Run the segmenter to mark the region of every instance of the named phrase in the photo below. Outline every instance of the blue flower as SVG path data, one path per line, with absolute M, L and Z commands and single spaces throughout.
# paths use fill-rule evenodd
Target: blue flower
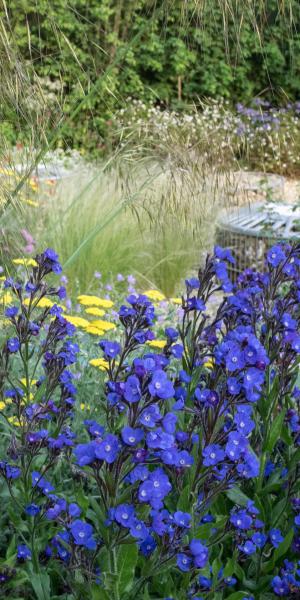
M 118 439 L 115 435 L 111 434 L 107 434 L 103 440 L 99 443 L 95 442 L 94 444 L 95 452 L 95 456 L 99 459 L 103 460 L 110 464 L 115 461 L 119 453 L 119 443 Z
M 93 527 L 89 524 L 81 520 L 77 519 L 71 524 L 70 529 L 72 535 L 74 540 L 75 544 L 80 546 L 84 546 L 87 548 L 92 550 L 96 548 L 96 543 L 93 537 Z
M 285 254 L 282 249 L 280 245 L 276 245 L 269 249 L 267 253 L 267 262 L 273 267 L 278 267 L 286 258 Z
M 24 544 L 21 544 L 17 546 L 17 556 L 18 560 L 23 561 L 30 560 L 32 557 L 31 551 L 28 547 L 28 546 Z
M 176 511 L 173 516 L 174 517 L 174 521 L 177 526 L 185 528 L 190 528 L 191 516 L 189 513 L 187 513 L 180 511 Z
M 102 340 L 99 344 L 104 353 L 105 357 L 109 360 L 110 359 L 114 359 L 119 353 L 120 355 L 121 348 L 120 344 L 117 342 L 113 342 L 106 340 Z
M 213 444 L 209 445 L 205 448 L 204 449 L 202 453 L 204 459 L 202 463 L 206 466 L 214 466 L 218 464 L 219 462 L 223 461 L 225 457 L 225 453 L 224 451 L 219 444 Z
M 283 596 L 287 598 L 290 591 L 288 584 L 285 579 L 278 576 L 276 576 L 272 579 L 271 583 L 274 593 L 279 596 Z
M 207 547 L 203 545 L 201 541 L 196 539 L 192 539 L 189 545 L 189 547 L 191 552 L 194 558 L 194 565 L 198 568 L 203 568 L 206 566 L 208 559 L 208 551 Z
M 117 522 L 124 527 L 126 527 L 130 528 L 133 521 L 133 519 L 135 515 L 133 506 L 132 506 L 128 504 L 122 504 L 116 507 L 114 517 Z
M 33 503 L 31 504 L 30 504 L 25 507 L 25 511 L 27 515 L 32 516 L 33 516 L 37 515 L 40 511 L 40 507 L 37 505 Z
M 262 548 L 263 548 L 266 543 L 267 539 L 267 536 L 262 533 L 258 532 L 257 532 L 252 535 L 252 541 L 257 547 Z
M 246 540 L 248 541 L 245 541 L 244 545 L 238 545 L 238 547 L 243 553 L 247 555 L 251 555 L 255 553 L 256 552 L 256 548 L 252 541 L 250 540 Z
M 191 277 L 191 278 L 185 280 L 185 283 L 188 290 L 197 289 L 199 289 L 200 285 L 200 281 L 196 278 L 195 277 Z
M 252 524 L 252 520 L 251 516 L 247 514 L 246 510 L 240 510 L 240 511 L 233 513 L 230 518 L 230 522 L 238 529 L 242 530 L 246 530 L 250 529 Z
M 94 444 L 91 441 L 90 443 L 82 444 L 78 444 L 74 450 L 76 461 L 79 466 L 84 466 L 93 463 L 96 457 Z
M 130 535 L 135 538 L 139 539 L 144 540 L 148 537 L 149 533 L 148 529 L 144 523 L 144 522 L 139 520 L 135 518 L 132 518 L 130 522 Z
M 152 535 L 148 535 L 142 542 L 139 546 L 139 548 L 141 552 L 145 557 L 150 556 L 155 549 L 157 545 L 155 540 Z
M 18 314 L 18 310 L 19 310 L 17 306 L 13 306 L 6 308 L 5 312 L 5 316 L 8 318 L 13 318 Z
M 139 418 L 139 423 L 147 427 L 151 428 L 155 427 L 156 423 L 161 419 L 161 415 L 158 407 L 155 403 L 155 405 L 151 405 L 144 409 Z
M 283 540 L 284 539 L 279 529 L 271 529 L 269 533 L 269 537 L 272 545 L 273 545 L 276 549 L 279 545 Z
M 130 426 L 127 426 L 122 429 L 121 433 L 121 437 L 122 437 L 124 443 L 130 446 L 134 446 L 138 444 L 144 437 L 144 433 L 142 429 L 129 427 Z
M 161 399 L 169 399 L 173 397 L 175 392 L 172 384 L 169 380 L 166 374 L 163 370 L 158 370 L 153 373 L 151 382 L 148 387 L 150 393 L 153 397 L 157 397 Z
M 14 337 L 13 338 L 9 338 L 7 341 L 7 346 L 8 350 L 10 353 L 14 353 L 18 351 L 20 347 L 20 343 L 18 339 L 19 338 Z
M 134 403 L 139 401 L 141 397 L 141 391 L 139 379 L 134 375 L 130 376 L 129 376 L 125 383 L 124 398 L 130 403 Z
M 192 565 L 192 560 L 187 554 L 183 553 L 179 553 L 177 556 L 177 560 L 176 560 L 178 568 L 183 572 L 187 572 L 191 569 Z
M 8 479 L 14 479 L 12 480 L 19 478 L 21 472 L 20 468 L 10 465 L 5 461 L 0 461 L 0 472 L 2 472 L 3 476 L 7 478 Z
M 165 431 L 172 434 L 175 432 L 177 420 L 178 420 L 177 416 L 170 412 L 163 417 L 162 424 Z
M 69 514 L 72 518 L 77 517 L 79 517 L 81 513 L 81 510 L 79 506 L 75 503 L 70 503 L 68 508 L 68 512 Z
M 177 340 L 179 335 L 177 330 L 172 327 L 167 327 L 165 330 L 165 334 L 167 338 L 169 338 L 170 341 L 173 342 Z

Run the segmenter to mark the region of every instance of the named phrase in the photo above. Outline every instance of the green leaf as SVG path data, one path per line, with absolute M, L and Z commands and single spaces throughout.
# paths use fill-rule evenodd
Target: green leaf
M 128 591 L 129 591 L 132 586 L 134 579 L 135 568 L 137 563 L 138 555 L 137 545 L 134 543 L 132 544 L 127 544 L 119 547 L 117 553 L 117 582 L 119 594 L 123 594 Z
M 111 595 L 107 592 L 101 587 L 99 585 L 93 584 L 92 587 L 92 600 L 111 600 Z
M 267 451 L 267 452 L 271 453 L 276 443 L 280 438 L 281 431 L 286 411 L 282 410 L 276 417 L 273 422 L 271 428 L 264 446 L 263 451 Z
M 50 588 L 50 578 L 48 574 L 44 571 L 43 573 L 31 573 L 30 577 L 30 581 L 35 593 L 38 600 L 47 600 L 51 597 Z
M 242 591 L 237 591 L 231 594 L 227 597 L 227 600 L 241 600 L 246 596 L 244 595 L 248 596 L 248 592 L 246 591 L 244 591 L 240 590 Z
M 177 509 L 186 512 L 188 512 L 190 508 L 189 495 L 190 497 L 190 486 L 186 486 L 180 494 L 178 503 L 177 504 Z
M 294 532 L 293 527 L 287 534 L 284 539 L 280 544 L 275 550 L 274 555 L 274 560 L 275 562 L 282 556 L 286 553 L 290 546 L 292 542 L 294 534 Z
M 238 487 L 234 486 L 226 492 L 227 497 L 234 503 L 242 506 L 246 506 L 250 498 L 243 493 Z

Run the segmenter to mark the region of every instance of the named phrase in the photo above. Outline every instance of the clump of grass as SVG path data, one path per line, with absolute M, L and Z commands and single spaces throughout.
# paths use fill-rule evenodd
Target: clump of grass
M 91 288 L 95 271 L 100 271 L 106 279 L 118 273 L 135 274 L 141 287 L 156 286 L 168 296 L 175 292 L 184 276 L 199 263 L 200 253 L 211 245 L 217 196 L 211 180 L 204 181 L 202 168 L 192 162 L 189 168 L 173 168 L 173 164 L 166 162 L 140 162 L 136 168 L 123 162 L 109 169 L 80 165 L 72 175 L 61 182 L 50 194 L 41 189 L 39 196 L 39 208 L 30 207 L 26 209 L 26 226 L 37 240 L 39 247 L 52 246 L 58 251 L 73 289 L 87 290 Z

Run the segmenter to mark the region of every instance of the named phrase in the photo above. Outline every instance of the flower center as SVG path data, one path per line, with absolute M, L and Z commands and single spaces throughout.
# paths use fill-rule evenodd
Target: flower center
M 135 442 L 135 437 L 131 436 L 128 438 L 130 440 L 128 441 L 132 443 Z
M 80 533 L 78 534 L 80 538 L 84 538 L 85 536 L 84 532 L 80 531 L 82 532 L 78 532 Z
M 106 445 L 105 446 L 105 451 L 108 452 L 111 450 L 111 446 L 108 444 Z

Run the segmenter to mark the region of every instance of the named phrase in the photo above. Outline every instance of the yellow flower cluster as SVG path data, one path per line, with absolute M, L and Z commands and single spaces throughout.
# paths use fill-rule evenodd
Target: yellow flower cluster
M 162 301 L 166 299 L 164 295 L 160 292 L 157 290 L 150 289 L 142 293 L 145 295 L 151 300 L 155 302 L 159 302 Z
M 34 259 L 30 258 L 15 258 L 14 260 L 13 258 L 13 263 L 17 265 L 22 265 L 27 267 L 30 266 L 37 266 L 37 262 Z
M 90 306 L 106 308 L 110 308 L 113 306 L 113 302 L 111 300 L 99 298 L 97 296 L 89 295 L 79 295 L 77 298 L 79 303 L 85 306 Z
M 89 364 L 98 368 L 99 370 L 104 371 L 108 368 L 109 364 L 108 361 L 103 358 L 94 358 L 89 361 Z
M 154 339 L 156 340 L 151 340 L 147 341 L 147 344 L 152 347 L 154 348 L 158 348 L 160 349 L 164 348 L 167 342 L 164 340 Z

